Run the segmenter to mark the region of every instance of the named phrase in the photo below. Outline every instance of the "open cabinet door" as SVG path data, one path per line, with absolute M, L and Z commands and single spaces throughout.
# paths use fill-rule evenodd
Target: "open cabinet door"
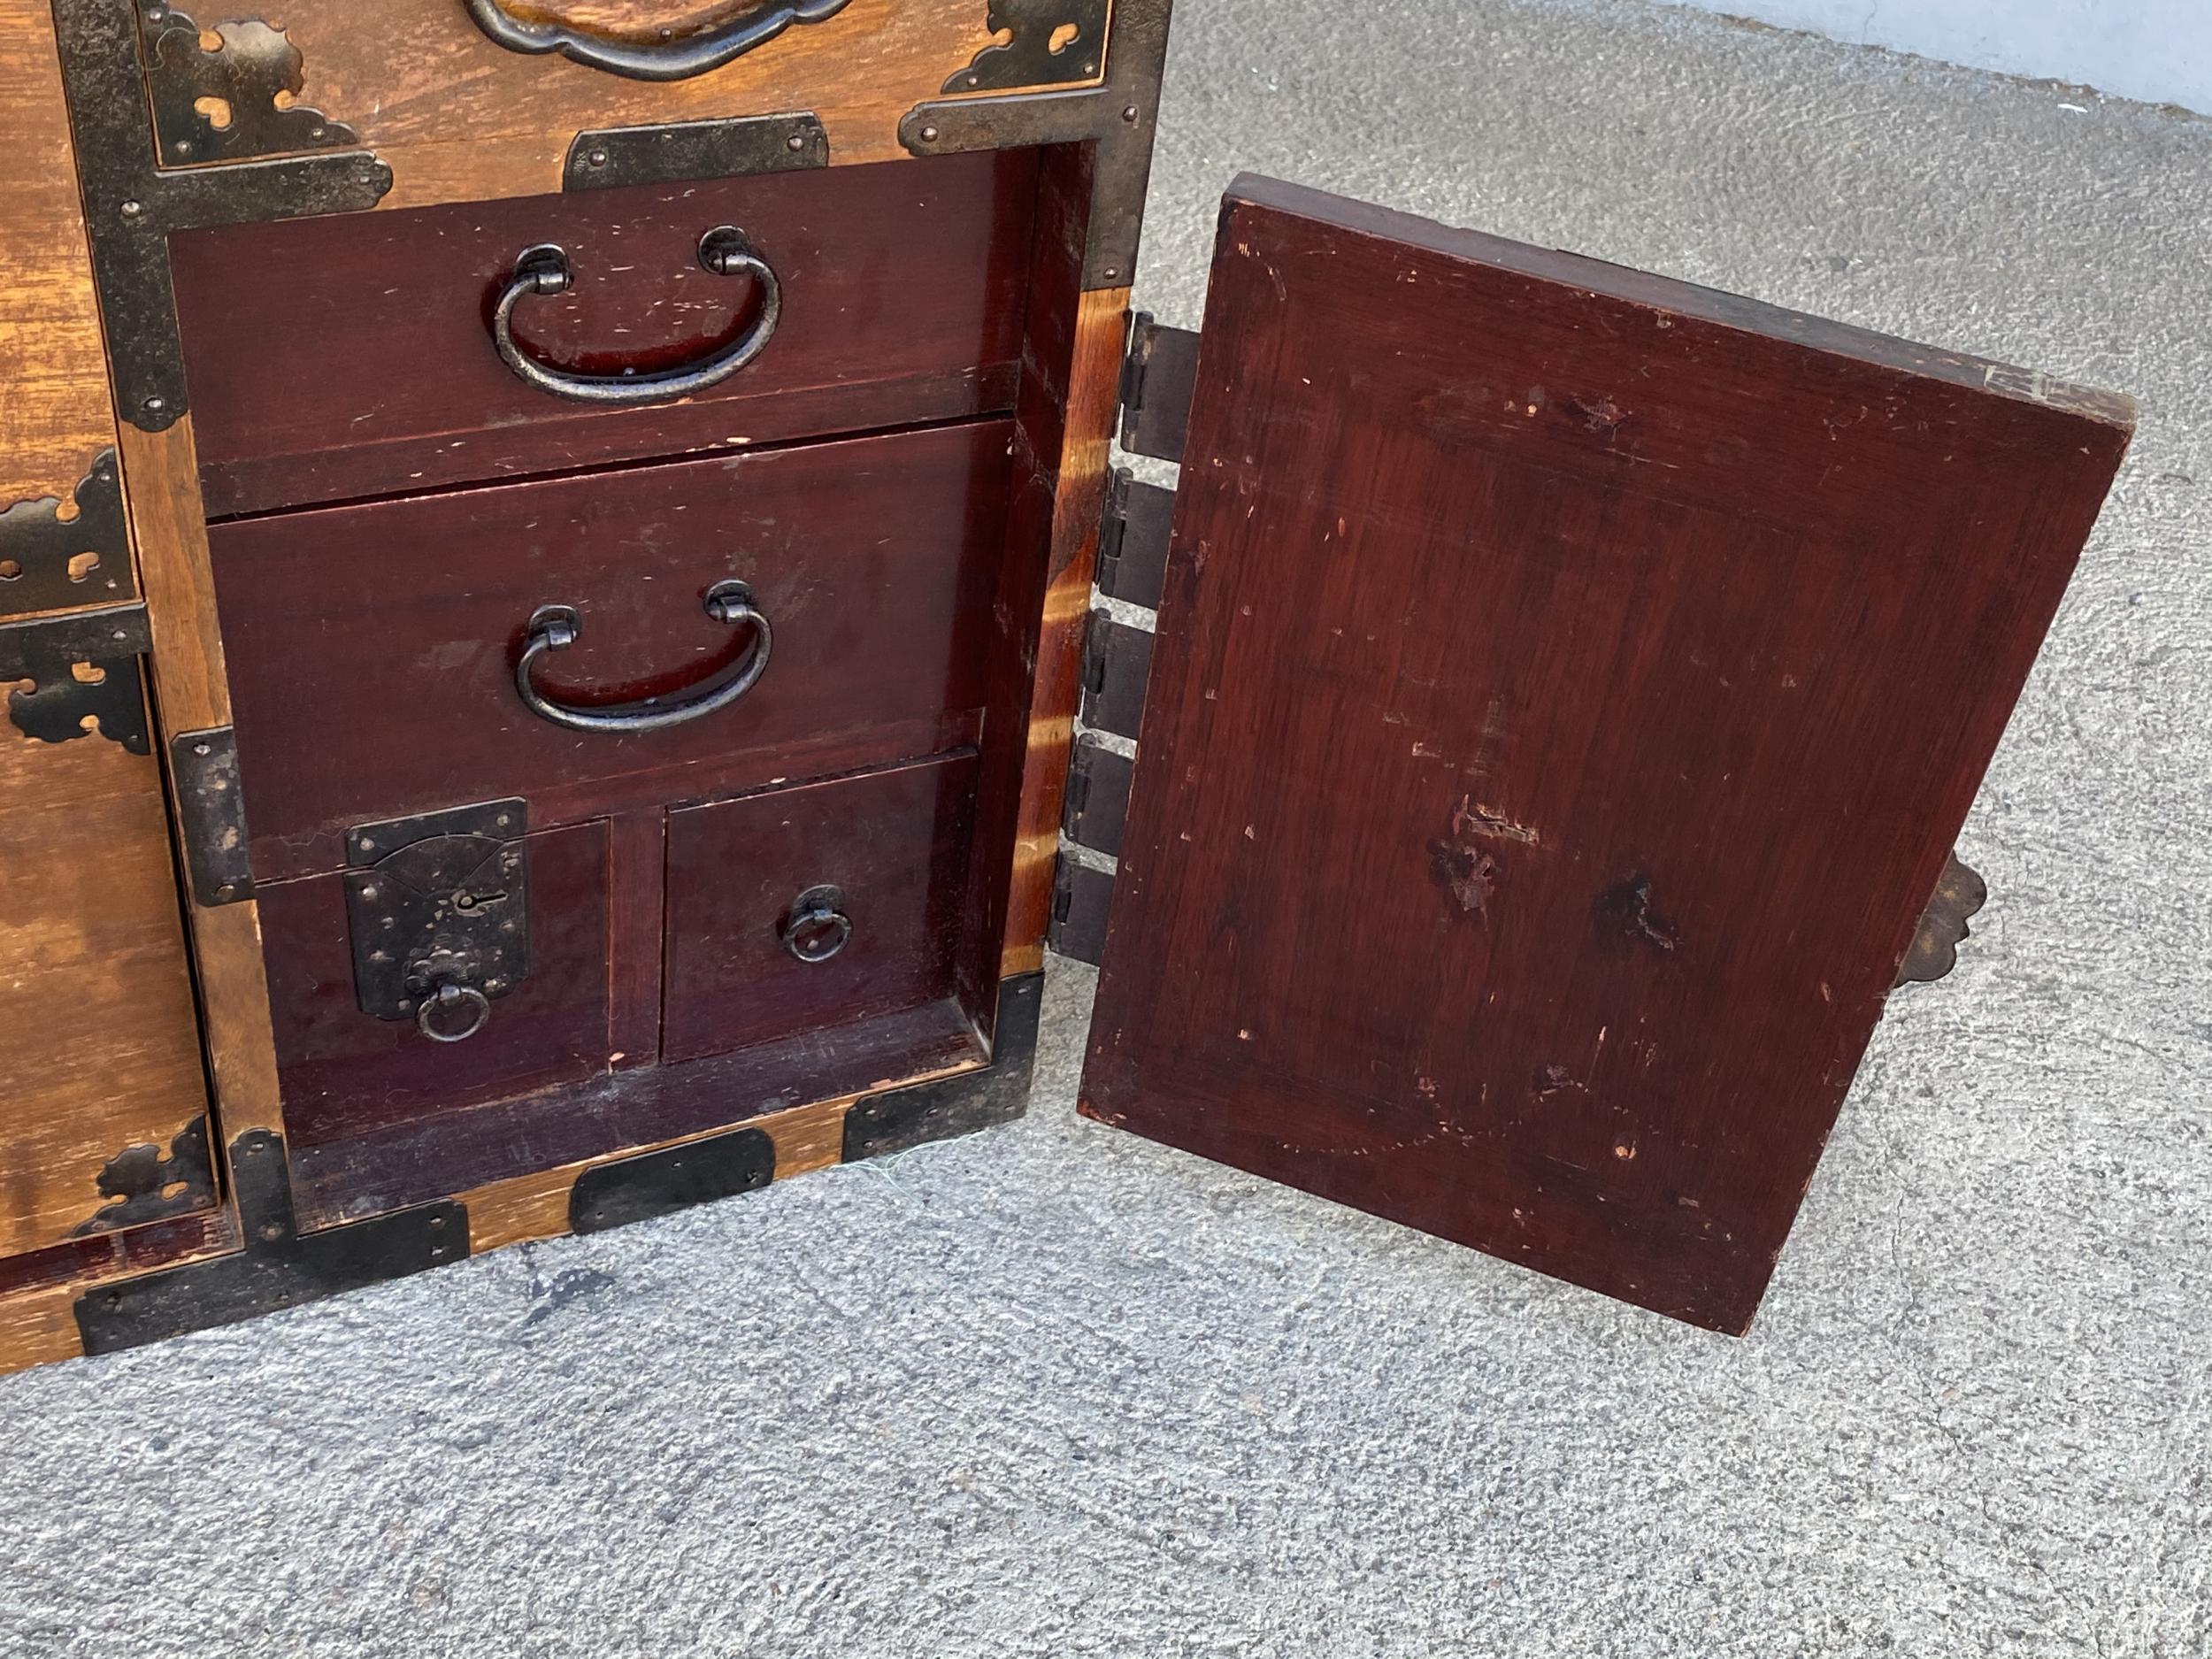
M 1700 1325 L 1740 1333 L 1748 1325 L 1848 1086 L 2130 436 L 2129 402 L 1623 269 L 1247 177 L 1224 202 L 1157 636 L 1082 1092 L 1089 1116 Z

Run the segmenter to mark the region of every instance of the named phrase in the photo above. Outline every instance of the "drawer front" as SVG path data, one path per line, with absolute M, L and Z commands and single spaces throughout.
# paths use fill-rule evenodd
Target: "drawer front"
M 663 1061 L 683 1062 L 951 998 L 975 800 L 977 762 L 969 755 L 672 812 L 668 818 Z
M 357 994 L 344 876 L 334 874 L 262 887 L 258 895 L 287 1133 L 304 1150 L 396 1131 L 461 1106 L 588 1079 L 607 1069 L 609 993 L 608 835 L 603 822 L 526 836 L 530 972 L 509 992 L 490 1002 L 481 1029 L 463 1041 L 436 1042 L 411 1021 L 384 1019 L 363 1010 Z
M 212 518 L 707 449 L 957 418 L 1010 408 L 1016 388 L 1037 165 L 1034 152 L 1008 151 L 665 186 L 223 227 L 173 237 L 175 284 L 206 511 Z M 729 359 L 758 335 L 758 353 L 704 392 L 640 403 L 593 402 L 525 380 L 495 344 L 495 312 L 526 250 L 547 243 L 565 250 L 568 288 L 517 298 L 508 322 L 515 350 L 565 384 L 581 375 L 645 380 Z M 759 269 L 739 257 L 727 275 L 702 264 L 702 237 L 733 227 L 772 276 L 777 311 L 769 326 Z
M 540 826 L 902 760 L 975 740 L 986 696 L 989 623 L 1000 569 L 1010 425 L 993 422 L 219 525 L 211 536 L 256 875 L 264 881 L 339 867 L 348 826 L 496 797 L 526 796 Z M 548 702 L 575 708 L 654 696 L 679 705 L 743 667 L 759 638 L 753 626 L 710 618 L 703 597 L 730 580 L 745 582 L 772 632 L 768 659 L 752 688 L 715 711 L 661 730 L 626 733 L 569 729 L 526 707 L 516 680 L 534 613 L 565 605 L 580 623 L 574 644 L 535 657 L 530 683 Z

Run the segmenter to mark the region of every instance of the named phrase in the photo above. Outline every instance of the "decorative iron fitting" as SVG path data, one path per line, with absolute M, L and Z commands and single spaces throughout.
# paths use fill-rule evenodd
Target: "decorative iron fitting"
M 949 94 L 1035 87 L 1096 80 L 1105 57 L 1108 0 L 990 0 L 987 22 L 995 35 L 1009 37 L 982 50 L 967 68 L 949 78 L 941 90 Z
M 391 188 L 391 170 L 370 154 L 356 150 L 164 169 L 149 114 L 150 84 L 142 66 L 143 19 L 135 0 L 52 0 L 57 37 L 115 397 L 122 416 L 144 431 L 165 431 L 188 410 L 167 242 L 180 230 L 366 209 Z M 249 119 L 257 132 L 272 130 L 257 114 Z
M 244 1248 L 236 1252 L 96 1287 L 79 1298 L 73 1309 L 86 1354 L 104 1354 L 251 1318 L 464 1258 L 471 1249 L 466 1208 L 448 1200 L 306 1234 L 296 1225 L 284 1141 L 273 1133 L 256 1129 L 241 1135 L 230 1147 L 229 1173 L 239 1211 Z
M 111 447 L 100 452 L 72 494 L 70 517 L 63 517 L 64 502 L 52 496 L 19 502 L 0 513 L 0 617 L 27 615 L 74 606 L 112 604 L 137 596 L 115 451 Z
M 145 606 L 136 603 L 0 623 L 0 681 L 29 680 L 33 685 L 9 691 L 9 718 L 26 735 L 48 743 L 68 742 L 96 732 L 136 755 L 150 754 L 147 707 L 139 658 L 150 646 Z
M 916 106 L 900 122 L 899 137 L 910 152 L 918 156 L 1092 142 L 1097 150 L 1083 282 L 1087 289 L 1127 287 L 1132 280 L 1148 178 L 1171 0 L 1113 0 L 1102 85 L 1076 90 L 1023 92 L 932 101 Z
M 792 26 L 821 23 L 840 12 L 849 0 L 766 0 L 725 20 L 681 34 L 664 28 L 654 41 L 634 41 L 590 34 L 556 23 L 527 21 L 514 15 L 498 0 L 465 0 L 469 15 L 488 37 L 509 50 L 527 55 L 557 54 L 576 64 L 624 78 L 651 81 L 673 81 L 704 74 L 776 38 Z
M 189 16 L 157 0 L 142 10 L 142 45 L 146 84 L 162 165 L 178 166 L 350 147 L 358 142 L 354 129 L 296 101 L 304 86 L 304 58 L 284 31 L 257 19 L 226 19 L 205 30 Z

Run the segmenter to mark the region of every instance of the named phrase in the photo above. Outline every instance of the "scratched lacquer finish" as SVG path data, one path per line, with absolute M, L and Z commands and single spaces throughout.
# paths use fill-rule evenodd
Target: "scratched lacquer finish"
M 1246 178 L 1225 204 L 1133 803 L 1085 1078 L 1090 1115 L 1698 1324 L 1740 1333 L 1750 1320 L 1886 995 L 2127 442 L 2132 409 L 2124 401 L 1612 267 Z

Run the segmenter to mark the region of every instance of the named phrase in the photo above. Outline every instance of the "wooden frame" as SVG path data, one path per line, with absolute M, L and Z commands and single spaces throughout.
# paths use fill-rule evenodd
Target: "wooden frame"
M 288 35 L 305 68 L 297 94 L 392 168 L 393 187 L 376 210 L 558 190 L 580 131 L 810 109 L 822 118 L 832 165 L 919 154 L 900 124 L 993 44 L 985 0 L 852 0 L 852 29 L 800 37 L 695 81 L 655 87 L 610 79 L 555 58 L 512 57 L 467 26 L 455 0 L 406 0 L 404 16 L 338 8 L 294 19 Z M 1111 286 L 1096 286 L 1099 260 L 1087 255 L 1095 223 L 1132 230 L 1151 142 L 1165 5 L 1117 4 L 1106 67 L 1116 82 L 1136 86 L 1127 117 L 1102 128 L 1087 111 L 1064 131 L 1035 125 L 1040 104 L 1099 87 L 1098 74 L 1035 88 L 995 87 L 980 104 L 1010 93 L 1005 143 L 1057 143 L 1041 191 L 1032 334 L 1018 406 L 1022 491 L 1008 534 L 1037 550 L 1033 589 L 1018 610 L 1040 633 L 1010 655 L 1030 683 L 1007 688 L 1027 724 L 995 733 L 1010 783 L 976 844 L 1013 849 L 997 871 L 977 871 L 969 926 L 1000 942 L 995 955 L 1010 986 L 1041 966 L 1090 582 L 1127 318 L 1126 251 L 1113 257 Z M 118 422 L 119 459 L 152 639 L 150 664 L 159 742 L 228 725 L 231 711 L 190 414 L 154 429 Z M 284 1128 L 257 908 L 252 900 L 211 906 L 185 903 L 219 1146 Z M 152 1269 L 219 1258 L 241 1246 L 234 1192 L 221 1209 L 0 1263 L 0 1371 L 71 1356 L 83 1348 L 73 1310 L 87 1289 Z M 470 1210 L 470 1251 L 568 1232 L 568 1197 L 580 1175 L 703 1135 L 575 1163 L 455 1195 Z M 881 1090 L 812 1102 L 746 1121 L 775 1141 L 777 1179 L 847 1157 L 849 1114 Z M 916 1141 L 970 1119 L 934 1110 L 918 1119 Z M 979 1066 L 889 1080 L 886 1089 L 939 1084 Z M 1111 168 L 1094 164 L 1094 137 L 1119 154 Z M 992 987 L 965 987 L 971 1002 L 986 1002 Z

